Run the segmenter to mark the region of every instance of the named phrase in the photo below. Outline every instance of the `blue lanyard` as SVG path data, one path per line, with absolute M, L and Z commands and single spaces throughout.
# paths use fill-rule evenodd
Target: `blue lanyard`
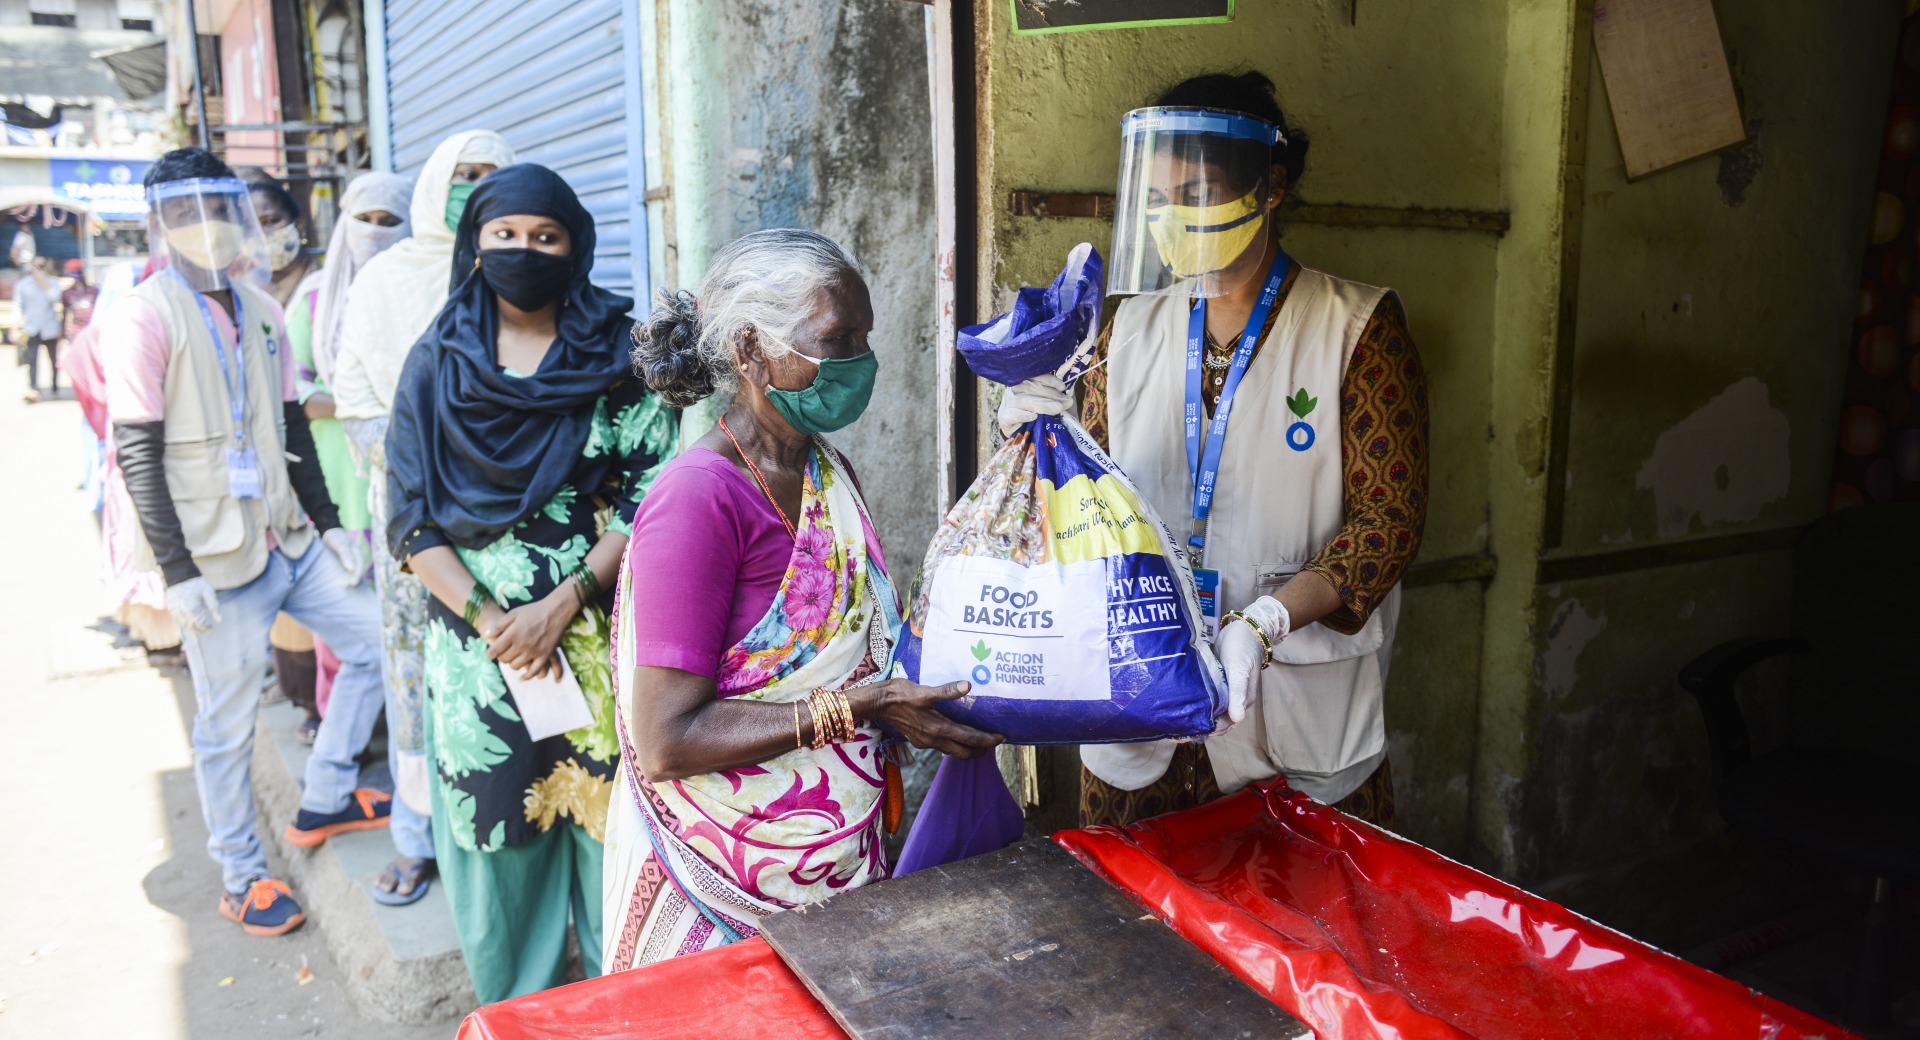
M 234 363 L 230 367 L 222 338 L 205 296 L 195 290 L 193 294 L 213 343 L 222 371 L 223 381 L 228 393 L 235 439 L 245 439 L 246 374 L 243 348 L 246 325 L 242 300 L 238 291 L 229 289 L 233 307 L 233 323 L 235 332 Z
M 1193 525 L 1188 544 L 1197 550 L 1204 547 L 1204 525 L 1211 508 L 1233 400 L 1261 338 L 1267 319 L 1288 272 L 1290 260 L 1282 250 L 1276 255 L 1259 298 L 1251 313 L 1229 368 L 1203 449 L 1200 430 L 1203 407 L 1202 385 L 1203 381 L 1206 299 L 1196 299 L 1191 312 L 1186 349 L 1186 389 L 1184 423 L 1189 472 L 1194 475 L 1192 510 Z

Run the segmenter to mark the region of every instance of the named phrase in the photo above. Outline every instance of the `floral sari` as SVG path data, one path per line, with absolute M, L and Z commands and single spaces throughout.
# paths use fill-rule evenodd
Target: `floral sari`
M 622 751 L 607 827 L 604 971 L 613 972 L 707 949 L 758 934 L 757 919 L 789 907 L 810 903 L 888 875 L 881 827 L 887 774 L 878 730 L 863 724 L 852 741 L 790 751 L 758 765 L 652 784 L 636 771 L 625 686 L 634 668 L 632 604 L 623 560 L 617 600 L 613 650 L 616 712 Z M 768 612 L 742 640 L 724 653 L 716 678 L 718 695 L 782 704 L 804 700 L 815 688 L 845 688 L 884 680 L 899 624 L 894 594 L 882 561 L 869 551 L 871 524 L 841 458 L 818 439 L 803 486 L 801 516 L 787 569 Z

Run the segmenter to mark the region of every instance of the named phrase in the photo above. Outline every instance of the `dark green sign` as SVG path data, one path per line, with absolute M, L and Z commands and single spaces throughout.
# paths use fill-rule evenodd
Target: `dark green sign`
M 1233 19 L 1235 0 L 1011 0 L 1015 34 L 1025 35 L 1086 30 L 1229 22 Z

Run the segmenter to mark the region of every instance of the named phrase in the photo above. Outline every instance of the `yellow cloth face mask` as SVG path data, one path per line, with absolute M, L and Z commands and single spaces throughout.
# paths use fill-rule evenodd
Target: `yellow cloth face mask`
M 1264 226 L 1264 212 L 1256 189 L 1233 201 L 1211 206 L 1164 205 L 1145 209 L 1148 229 L 1162 258 L 1177 278 L 1192 278 L 1225 269 L 1241 256 L 1256 239 Z

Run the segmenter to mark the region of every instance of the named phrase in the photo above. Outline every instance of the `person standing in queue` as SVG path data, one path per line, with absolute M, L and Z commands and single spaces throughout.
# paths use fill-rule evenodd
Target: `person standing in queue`
M 376 898 L 387 903 L 405 903 L 422 893 L 432 871 L 431 770 L 425 751 L 425 646 L 429 594 L 383 545 L 389 517 L 386 433 L 402 365 L 448 299 L 456 228 L 474 187 L 499 167 L 513 163 L 515 155 L 500 134 L 473 129 L 451 135 L 433 150 L 415 182 L 403 216 L 408 235 L 365 261 L 345 285 L 330 286 L 316 313 L 316 367 L 332 391 L 333 408 L 355 459 L 366 470 L 369 523 L 375 540 L 374 577 L 381 605 L 390 753 L 395 785 L 393 834 L 398 854 L 375 881 Z M 386 219 L 371 211 L 354 218 L 379 226 Z M 355 236 L 373 236 L 381 233 L 360 229 Z
M 269 626 L 283 610 L 327 639 L 344 661 L 332 703 L 305 768 L 300 809 L 285 833 L 295 844 L 314 845 L 334 834 L 387 825 L 387 795 L 357 786 L 357 754 L 368 742 L 381 705 L 378 609 L 371 591 L 356 578 L 362 557 L 338 522 L 300 405 L 280 309 L 262 288 L 268 272 L 264 245 L 245 186 L 207 150 L 186 147 L 156 159 L 145 178 L 158 252 L 168 263 L 102 317 L 105 391 L 119 463 L 145 541 L 139 556 L 166 577 L 166 605 L 182 631 L 197 702 L 191 742 L 210 854 L 220 864 L 225 888 L 218 911 L 253 935 L 282 935 L 305 920 L 287 885 L 271 877 L 254 826 L 251 756 Z
M 485 1004 L 564 983 L 570 915 L 588 976 L 599 974 L 603 840 L 618 750 L 609 662 L 609 617 L 615 575 L 640 499 L 677 444 L 678 416 L 631 374 L 627 360 L 632 301 L 590 283 L 596 237 L 592 219 L 562 177 L 545 167 L 521 163 L 495 171 L 474 191 L 459 222 L 452 268 L 457 283 L 439 316 L 413 349 L 401 374 L 386 442 L 389 483 L 388 546 L 432 592 L 425 648 L 428 754 L 434 768 L 433 831 L 439 870 L 475 993 Z M 536 709 L 558 700 L 591 716 L 565 733 L 536 732 Z
M 1399 607 L 1399 581 L 1419 548 L 1428 500 L 1426 378 L 1397 294 L 1295 263 L 1280 244 L 1279 208 L 1300 177 L 1307 151 L 1305 134 L 1288 125 L 1266 76 L 1250 73 L 1190 78 L 1126 118 L 1108 293 L 1127 294 L 1097 345 L 1110 363 L 1080 380 L 1082 421 L 1187 545 L 1202 605 L 1230 682 L 1229 729 L 1201 742 L 1083 747 L 1082 824 L 1122 824 L 1195 805 L 1253 782 L 1284 775 L 1295 789 L 1374 823 L 1389 823 L 1394 809 L 1381 703 Z M 1050 375 L 1010 388 L 999 410 L 1003 430 L 1073 405 Z
M 969 683 L 923 687 L 886 672 L 899 626 L 898 601 L 852 467 L 823 437 L 856 421 L 869 402 L 879 358 L 867 341 L 875 319 L 866 283 L 842 246 L 815 232 L 782 229 L 744 235 L 716 253 L 699 293 L 661 293 L 648 323 L 635 331 L 634 363 L 654 390 L 682 407 L 729 390 L 733 400 L 717 426 L 665 469 L 639 515 L 623 569 L 615 659 L 623 751 L 609 821 L 604 962 L 611 973 L 753 936 L 760 917 L 888 877 L 883 823 L 900 790 L 898 765 L 882 749 L 881 723 L 918 746 L 970 758 L 989 752 L 1002 739 L 945 718 L 933 704 L 966 695 Z

